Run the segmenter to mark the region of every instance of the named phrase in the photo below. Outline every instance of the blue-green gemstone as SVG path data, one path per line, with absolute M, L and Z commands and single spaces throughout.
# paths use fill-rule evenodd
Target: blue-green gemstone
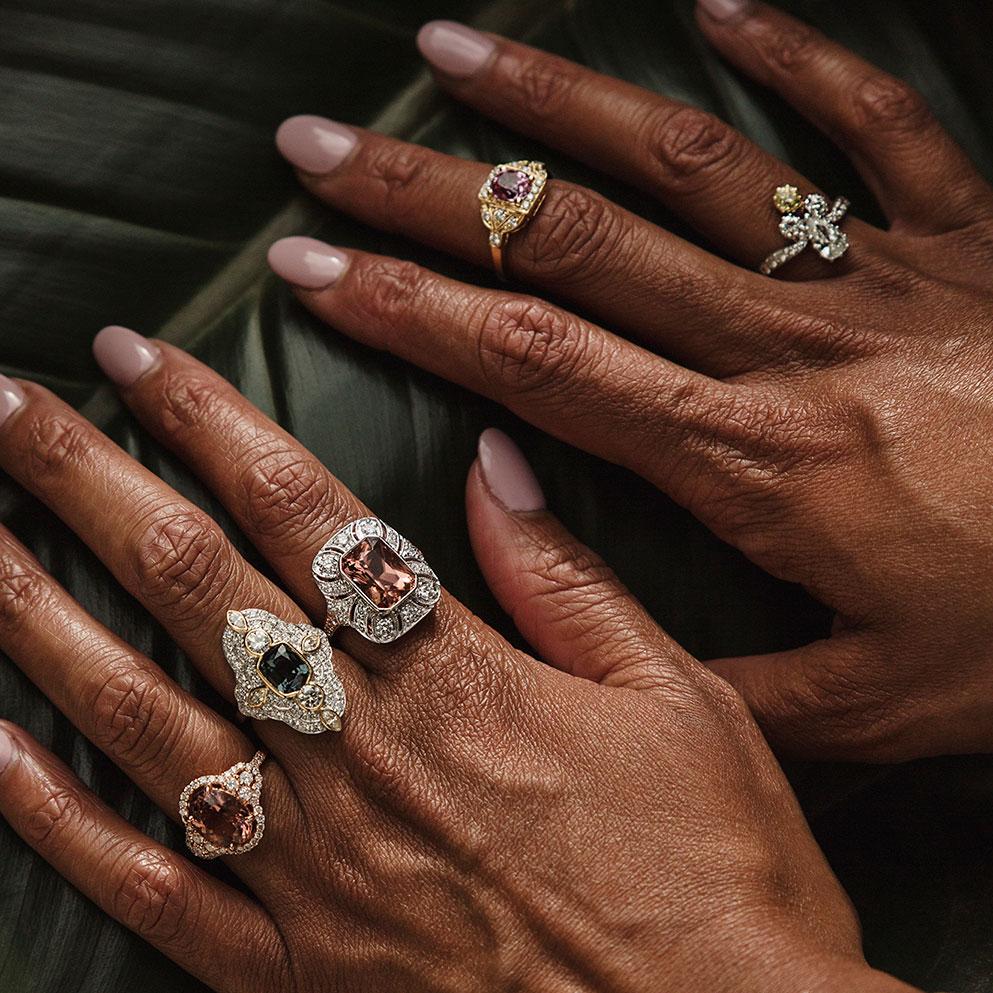
M 259 675 L 266 684 L 277 693 L 288 696 L 298 692 L 307 682 L 311 674 L 310 665 L 293 648 L 285 644 L 279 644 L 269 648 L 260 658 L 257 666 Z

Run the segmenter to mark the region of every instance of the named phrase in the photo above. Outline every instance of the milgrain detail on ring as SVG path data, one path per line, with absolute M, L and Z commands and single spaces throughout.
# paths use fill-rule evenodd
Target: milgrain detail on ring
M 441 596 L 440 582 L 418 549 L 395 530 L 377 518 L 369 517 L 351 522 L 340 529 L 328 540 L 315 557 L 312 569 L 315 581 L 325 598 L 328 610 L 326 626 L 329 630 L 341 626 L 351 627 L 368 640 L 383 644 L 391 642 L 410 630 L 434 608 Z
M 788 244 L 767 256 L 758 269 L 763 275 L 771 275 L 774 270 L 798 255 L 809 246 L 828 262 L 835 262 L 845 254 L 849 246 L 848 237 L 839 227 L 849 208 L 849 201 L 841 196 L 832 204 L 821 194 L 809 194 L 803 198 L 795 186 L 786 184 L 777 188 L 773 195 L 774 206 L 783 215 L 779 225 L 780 233 L 787 239 Z
M 179 813 L 186 828 L 186 842 L 189 849 L 200 858 L 209 859 L 224 855 L 244 854 L 259 844 L 264 834 L 265 819 L 261 803 L 262 775 L 261 766 L 267 756 L 261 750 L 248 762 L 237 763 L 221 773 L 197 778 L 187 785 L 180 796 Z
M 291 624 L 261 609 L 229 610 L 222 642 L 225 657 L 236 676 L 235 698 L 241 713 L 254 718 L 280 720 L 302 733 L 316 734 L 329 730 L 340 732 L 346 705 L 345 690 L 334 669 L 332 648 L 325 633 L 307 624 Z

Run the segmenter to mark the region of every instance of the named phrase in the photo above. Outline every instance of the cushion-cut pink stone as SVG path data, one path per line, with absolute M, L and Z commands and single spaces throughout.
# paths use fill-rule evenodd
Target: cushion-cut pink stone
M 251 805 L 217 784 L 205 784 L 196 788 L 190 796 L 188 804 L 188 816 L 193 827 L 211 844 L 221 848 L 238 847 L 248 843 L 254 835 L 256 828 L 256 820 Z
M 387 609 L 396 605 L 414 588 L 416 577 L 403 560 L 381 539 L 377 537 L 362 540 L 341 558 L 341 572 L 378 608 Z
M 495 176 L 490 185 L 491 191 L 496 198 L 506 201 L 521 201 L 532 188 L 532 178 L 526 173 L 519 170 L 505 170 Z

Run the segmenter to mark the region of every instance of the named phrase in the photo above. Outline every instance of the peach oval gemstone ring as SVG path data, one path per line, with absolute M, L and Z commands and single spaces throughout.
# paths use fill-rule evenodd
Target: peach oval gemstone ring
M 545 197 L 548 175 L 543 162 L 520 160 L 495 166 L 480 189 L 478 196 L 480 201 L 482 222 L 489 232 L 489 243 L 494 266 L 501 278 L 505 278 L 504 248 L 508 237 L 526 226 L 539 209 Z
M 335 532 L 315 556 L 312 568 L 313 576 L 327 603 L 326 629 L 330 633 L 338 627 L 351 627 L 368 640 L 383 644 L 394 641 L 412 628 L 434 608 L 441 596 L 440 582 L 418 549 L 394 529 L 377 518 L 365 517 L 351 522 Z

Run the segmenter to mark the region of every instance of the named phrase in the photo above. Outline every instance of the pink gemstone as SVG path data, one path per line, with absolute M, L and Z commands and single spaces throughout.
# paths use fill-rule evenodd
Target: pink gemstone
M 496 198 L 505 201 L 521 201 L 531 189 L 533 184 L 531 177 L 525 172 L 517 170 L 505 170 L 495 176 L 490 185 L 491 191 Z
M 377 537 L 363 540 L 343 556 L 341 562 L 341 572 L 378 608 L 387 609 L 396 605 L 414 588 L 416 578 L 404 561 L 381 539 Z
M 219 848 L 240 847 L 248 843 L 255 834 L 256 821 L 253 809 L 248 803 L 217 784 L 205 784 L 196 788 L 191 795 L 187 806 L 189 819 L 193 827 L 211 844 Z

